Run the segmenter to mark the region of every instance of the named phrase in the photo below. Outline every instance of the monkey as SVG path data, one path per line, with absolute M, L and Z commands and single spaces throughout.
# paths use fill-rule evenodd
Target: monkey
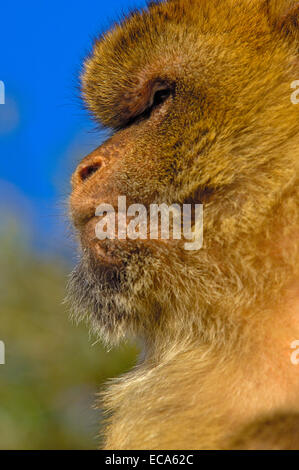
M 68 281 L 68 299 L 77 318 L 87 320 L 97 335 L 110 347 L 132 337 L 142 342 L 142 352 L 133 370 L 109 382 L 101 395 L 100 405 L 107 414 L 102 449 L 218 449 L 298 448 L 299 374 L 291 359 L 291 343 L 299 337 L 299 212 L 298 208 L 299 132 L 298 107 L 291 102 L 292 83 L 299 79 L 298 41 L 299 2 L 289 0 L 166 0 L 150 2 L 144 9 L 133 11 L 96 40 L 82 67 L 81 92 L 87 108 L 98 124 L 111 132 L 107 140 L 81 160 L 73 175 L 70 202 L 70 213 L 78 239 L 80 258 Z M 101 203 L 117 207 L 119 196 L 125 196 L 128 205 L 141 203 L 147 210 L 152 204 L 204 205 L 202 249 L 187 251 L 183 239 L 149 239 L 109 238 L 101 240 L 94 234 L 99 218 L 95 213 Z M 196 238 L 199 228 L 192 220 L 192 236 Z

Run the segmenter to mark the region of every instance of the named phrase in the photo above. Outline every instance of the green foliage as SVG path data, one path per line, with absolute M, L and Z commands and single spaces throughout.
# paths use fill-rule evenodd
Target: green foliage
M 118 375 L 132 367 L 135 361 L 137 350 L 132 346 L 125 346 L 108 352 L 98 343 L 94 344 L 85 325 L 76 326 L 70 320 L 67 307 L 63 305 L 67 269 L 62 260 L 43 257 L 35 255 L 25 248 L 21 238 L 13 235 L 10 230 L 9 234 L 1 234 L 0 255 L 1 270 L 0 275 L 0 339 L 6 343 L 6 365 L 0 365 L 0 449 L 85 449 L 97 447 L 101 420 L 101 412 L 93 407 L 96 397 L 101 385 L 108 378 Z

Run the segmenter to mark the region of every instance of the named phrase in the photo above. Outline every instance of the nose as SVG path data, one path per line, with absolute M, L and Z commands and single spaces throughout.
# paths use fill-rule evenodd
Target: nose
M 92 164 L 84 166 L 83 168 L 80 168 L 79 173 L 79 178 L 82 180 L 80 181 L 84 181 L 87 179 L 94 173 L 99 169 L 100 169 L 103 163 L 102 160 L 100 160 Z
M 85 226 L 89 219 L 95 216 L 96 207 L 102 202 L 114 204 L 117 200 L 117 196 L 122 186 L 121 180 L 118 176 L 122 174 L 123 158 L 130 143 L 123 132 L 110 138 L 89 154 L 80 162 L 71 179 L 72 186 L 72 190 L 70 198 L 70 215 L 75 226 L 80 230 Z
M 111 158 L 112 148 L 105 143 L 83 159 L 76 169 L 72 177 L 72 191 L 70 199 L 70 214 L 74 225 L 80 230 L 95 214 L 96 208 L 100 202 L 113 199 L 113 191 L 111 186 L 113 186 L 113 173 L 116 163 L 116 158 Z
M 88 180 L 93 175 L 101 170 L 105 165 L 105 160 L 102 156 L 96 155 L 95 156 L 91 155 L 90 157 L 87 157 L 86 161 L 83 160 L 78 166 L 72 177 L 72 184 L 73 188 L 75 188 Z

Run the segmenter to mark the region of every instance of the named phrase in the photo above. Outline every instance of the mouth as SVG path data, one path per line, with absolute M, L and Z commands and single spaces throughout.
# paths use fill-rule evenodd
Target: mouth
M 108 267 L 119 267 L 123 266 L 124 262 L 124 245 L 122 250 L 120 248 L 118 239 L 113 240 L 109 239 L 101 240 L 96 236 L 96 226 L 98 222 L 98 217 L 92 217 L 85 225 L 81 230 L 80 233 L 81 244 L 84 251 L 88 250 L 94 259 L 98 263 Z
M 102 244 L 98 241 L 97 243 L 96 241 L 94 248 L 93 248 L 99 260 L 101 260 L 102 263 L 109 265 L 115 265 L 120 264 L 120 262 L 117 258 L 112 256 L 108 254 L 108 251 L 104 248 L 103 244 Z
M 150 253 L 154 258 L 164 252 L 176 250 L 180 255 L 183 250 L 199 250 L 202 245 L 202 232 L 200 228 L 202 224 L 202 204 L 184 204 L 182 210 L 179 204 L 166 205 L 165 203 L 160 205 L 154 204 L 148 208 L 141 206 L 144 211 L 138 208 L 130 211 L 133 207 L 129 206 L 126 211 L 125 196 L 118 196 L 118 205 L 122 209 L 115 212 L 111 204 L 103 203 L 97 206 L 93 215 L 87 214 L 90 216 L 78 227 L 83 252 L 90 252 L 97 263 L 107 267 L 115 267 L 122 268 L 132 261 L 132 257 L 138 258 Z M 194 225 L 199 224 L 196 230 L 197 237 L 194 236 Z

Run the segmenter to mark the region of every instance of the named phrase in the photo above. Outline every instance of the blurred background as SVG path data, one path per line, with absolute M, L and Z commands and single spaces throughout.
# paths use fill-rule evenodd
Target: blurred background
M 0 104 L 0 339 L 5 343 L 5 365 L 0 365 L 0 449 L 93 449 L 99 445 L 98 435 L 101 424 L 101 411 L 93 409 L 96 395 L 105 380 L 120 374 L 132 367 L 136 359 L 137 349 L 135 345 L 124 345 L 108 352 L 90 335 L 87 326 L 72 324 L 67 308 L 63 303 L 67 276 L 76 259 L 76 248 L 67 220 L 67 199 L 69 192 L 69 178 L 78 161 L 104 140 L 105 134 L 94 127 L 80 102 L 78 90 L 78 78 L 81 64 L 95 37 L 132 8 L 144 6 L 145 0 L 34 0 L 5 2 L 1 4 L 2 19 L 0 33 L 0 79 L 5 85 L 5 104 Z

